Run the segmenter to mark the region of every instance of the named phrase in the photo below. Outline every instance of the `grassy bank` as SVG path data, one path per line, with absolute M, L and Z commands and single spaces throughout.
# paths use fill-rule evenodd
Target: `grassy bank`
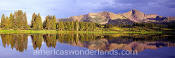
M 24 33 L 31 34 L 38 33 L 45 34 L 49 34 L 62 33 L 138 33 L 142 34 L 153 33 L 162 33 L 162 32 L 148 31 L 140 32 L 136 32 L 132 31 L 134 32 L 130 31 L 123 31 L 125 32 L 121 31 L 123 32 L 119 31 L 63 31 L 49 30 L 0 30 L 0 34 L 15 34 Z

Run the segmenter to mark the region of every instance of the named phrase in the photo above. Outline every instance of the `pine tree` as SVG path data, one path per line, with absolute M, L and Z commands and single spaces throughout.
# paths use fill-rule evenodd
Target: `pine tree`
M 46 19 L 43 24 L 45 29 L 50 30 L 56 30 L 56 17 L 54 16 L 46 16 Z
M 74 27 L 75 29 L 75 25 L 73 21 L 72 21 L 70 26 L 72 31 L 75 30 Z
M 79 31 L 79 22 L 77 21 L 75 21 L 75 27 L 76 31 Z
M 35 12 L 32 17 L 31 28 L 34 30 L 39 30 L 43 29 L 43 27 L 42 20 L 40 14 L 36 15 Z
M 37 29 L 43 29 L 43 27 L 42 20 L 40 15 L 39 13 L 36 19 L 37 27 L 38 25 Z
M 9 25 L 10 21 L 9 23 L 9 19 L 10 18 L 6 17 L 4 23 L 4 29 L 9 29 Z
M 10 14 L 9 21 L 9 28 L 12 29 L 13 29 L 13 24 L 14 16 L 11 12 Z
M 18 10 L 18 11 L 14 13 L 13 27 L 15 29 L 28 29 L 29 26 L 27 24 L 27 20 L 26 13 L 23 13 L 22 10 Z
M 34 29 L 35 23 L 36 25 L 35 20 L 37 16 L 35 13 L 33 13 L 32 18 L 31 24 L 31 28 Z
M 63 23 L 64 22 L 59 22 L 58 25 L 58 29 L 59 31 L 63 31 L 65 27 Z
M 10 25 L 9 19 L 7 16 L 6 18 L 4 14 L 3 13 L 1 20 L 1 28 L 4 29 L 9 29 L 10 28 L 9 23 Z
M 23 25 L 22 23 L 23 29 L 29 29 L 29 26 L 28 25 L 26 13 L 23 13 Z
M 52 23 L 52 28 L 50 29 L 55 30 L 56 28 L 56 16 L 52 16 L 51 25 Z
M 51 25 L 50 26 L 49 16 L 46 16 L 46 18 L 43 24 L 45 29 L 49 30 L 49 29 Z
M 5 25 L 5 16 L 6 15 L 2 14 L 1 21 L 1 27 L 2 29 Z

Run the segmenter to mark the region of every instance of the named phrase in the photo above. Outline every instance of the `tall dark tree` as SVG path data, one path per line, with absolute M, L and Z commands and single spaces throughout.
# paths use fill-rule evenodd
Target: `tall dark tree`
M 54 16 L 46 16 L 46 19 L 43 24 L 45 29 L 50 30 L 56 30 L 56 17 Z
M 58 30 L 61 31 L 65 30 L 65 27 L 64 22 L 58 22 L 57 27 Z
M 31 28 L 34 28 L 35 24 L 35 22 L 37 15 L 34 13 L 33 12 L 31 24 Z
M 34 30 L 39 30 L 43 29 L 43 27 L 42 20 L 40 14 L 36 15 L 35 12 L 32 17 L 31 28 Z
M 2 14 L 1 21 L 1 27 L 2 29 L 5 25 L 5 16 L 6 15 Z
M 10 14 L 9 21 L 9 29 L 13 29 L 13 24 L 14 16 L 11 12 Z
M 27 20 L 26 13 L 23 13 L 22 10 L 18 10 L 18 11 L 14 13 L 13 27 L 15 29 L 28 29 L 29 27 L 27 24 Z
M 9 29 L 10 27 L 9 23 L 10 24 L 9 18 L 7 17 L 6 16 L 5 21 L 4 29 Z
M 4 14 L 3 13 L 1 20 L 1 28 L 4 29 L 9 29 L 10 27 L 10 23 L 11 23 L 9 18 L 7 16 L 6 18 Z
M 79 22 L 77 21 L 75 21 L 75 27 L 76 31 L 79 31 Z

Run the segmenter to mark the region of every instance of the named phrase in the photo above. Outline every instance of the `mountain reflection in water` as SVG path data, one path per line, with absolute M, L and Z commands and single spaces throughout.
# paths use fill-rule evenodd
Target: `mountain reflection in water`
M 43 44 L 41 43 L 46 43 L 46 44 L 48 48 L 50 47 L 54 48 L 56 47 L 56 43 L 58 42 L 71 45 L 73 46 L 84 47 L 92 50 L 96 50 L 111 51 L 117 49 L 133 51 L 133 50 L 136 51 L 140 52 L 145 50 L 146 49 L 155 49 L 163 47 L 174 47 L 175 45 L 175 43 L 174 36 L 169 35 L 155 34 L 1 34 L 1 38 L 4 49 L 5 48 L 8 46 L 12 48 L 10 49 L 16 49 L 16 51 L 23 52 L 27 49 L 27 45 L 31 42 L 28 43 L 28 37 L 31 37 L 33 46 L 34 51 L 35 50 L 38 48 L 39 49 L 41 48 Z

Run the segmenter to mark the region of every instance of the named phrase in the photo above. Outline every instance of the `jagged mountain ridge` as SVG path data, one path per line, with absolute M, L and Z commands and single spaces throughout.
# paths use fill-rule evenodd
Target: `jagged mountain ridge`
M 74 16 L 67 18 L 59 19 L 56 21 L 73 21 L 88 22 L 93 22 L 101 24 L 130 24 L 135 23 L 150 22 L 160 22 L 160 20 L 164 20 L 166 17 L 159 16 L 155 14 L 144 14 L 144 13 L 134 9 L 135 10 L 132 10 L 128 12 L 121 14 L 117 14 L 110 12 L 105 12 L 93 13 L 85 14 L 87 15 Z

